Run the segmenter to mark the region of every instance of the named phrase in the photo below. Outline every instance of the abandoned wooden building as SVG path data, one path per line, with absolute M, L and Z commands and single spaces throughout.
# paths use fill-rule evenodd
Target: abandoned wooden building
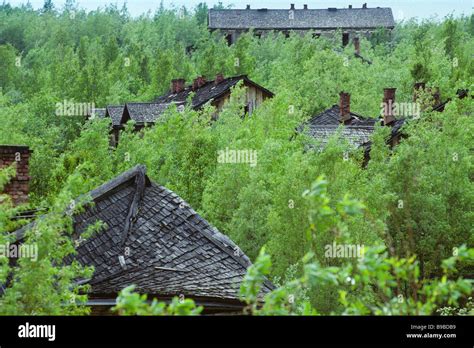
M 363 148 L 366 163 L 370 159 L 371 137 L 377 125 L 383 126 L 387 126 L 391 128 L 390 134 L 386 141 L 390 147 L 396 146 L 404 136 L 402 129 L 403 125 L 410 121 L 414 117 L 402 117 L 396 118 L 393 109 L 395 106 L 395 96 L 396 88 L 385 88 L 382 101 L 383 105 L 389 106 L 384 108 L 382 118 L 376 117 L 368 117 L 357 114 L 351 111 L 350 104 L 350 94 L 345 92 L 340 93 L 339 105 L 335 105 L 319 114 L 315 115 L 297 129 L 299 133 L 305 131 L 306 134 L 317 140 L 318 144 L 318 149 L 321 150 L 326 146 L 330 138 L 336 134 L 339 134 L 340 138 L 347 142 L 352 149 Z M 443 112 L 445 106 L 452 100 L 449 98 L 443 102 L 441 99 L 441 94 L 438 87 L 430 88 L 425 87 L 425 83 L 418 82 L 414 84 L 413 93 L 413 102 L 417 102 L 421 94 L 427 93 L 432 98 L 428 100 L 426 105 L 419 105 L 421 111 L 430 111 Z M 464 89 L 460 89 L 455 93 L 460 100 L 469 95 L 469 91 Z
M 213 227 L 176 194 L 162 186 L 153 183 L 147 176 L 145 167 L 140 165 L 125 172 L 89 193 L 94 204 L 86 207 L 84 211 L 73 216 L 74 224 L 73 238 L 76 245 L 77 254 L 64 261 L 68 263 L 75 259 L 85 266 L 93 266 L 95 270 L 91 279 L 76 279 L 82 284 L 86 283 L 91 285 L 88 304 L 92 309 L 92 314 L 111 314 L 110 309 L 114 305 L 119 291 L 134 283 L 138 292 L 163 301 L 168 301 L 174 296 L 192 298 L 199 305 L 203 305 L 206 313 L 240 313 L 245 305 L 239 299 L 240 285 L 247 269 L 251 264 L 250 260 L 233 241 Z M 86 239 L 82 239 L 81 235 L 88 226 L 100 220 L 107 224 L 101 231 Z M 34 222 L 15 232 L 14 238 L 17 242 L 23 239 L 27 230 L 33 226 Z M 261 295 L 273 289 L 273 285 L 266 280 L 261 291 Z
M 398 144 L 402 136 L 401 129 L 406 120 L 405 118 L 396 119 L 391 108 L 384 108 L 383 119 L 362 116 L 351 111 L 350 106 L 350 94 L 342 91 L 340 95 L 339 105 L 335 105 L 321 113 L 312 117 L 304 124 L 299 127 L 299 132 L 304 131 L 310 136 L 314 138 L 318 141 L 318 148 L 323 149 L 327 144 L 330 138 L 338 133 L 353 149 L 363 148 L 366 162 L 369 157 L 371 142 L 371 137 L 377 125 L 392 127 L 387 143 L 391 146 Z M 395 103 L 395 88 L 384 88 L 383 103 L 391 105 Z
M 362 36 L 369 36 L 374 31 L 381 28 L 391 31 L 394 27 L 395 23 L 391 8 L 369 8 L 366 3 L 360 8 L 356 8 L 351 5 L 347 8 L 310 9 L 305 5 L 300 9 L 295 8 L 294 3 L 287 9 L 269 9 L 265 8 L 251 9 L 249 4 L 245 9 L 210 9 L 208 13 L 208 30 L 213 31 L 219 30 L 225 37 L 229 45 L 235 43 L 241 34 L 252 29 L 257 37 L 262 37 L 271 32 L 281 32 L 288 37 L 292 31 L 303 35 L 311 31 L 315 37 L 324 36 L 332 36 L 339 28 L 342 32 L 342 44 L 346 46 L 353 37 Z
M 111 143 L 114 147 L 118 144 L 120 132 L 124 127 L 127 122 L 131 120 L 135 122 L 135 129 L 139 130 L 148 125 L 153 125 L 165 111 L 169 107 L 173 105 L 177 107 L 181 111 L 187 104 L 188 99 L 192 93 L 193 95 L 190 106 L 193 110 L 198 110 L 208 103 L 216 108 L 215 118 L 229 100 L 233 88 L 240 82 L 245 90 L 244 112 L 249 115 L 265 100 L 274 96 L 272 92 L 251 80 L 245 75 L 234 76 L 226 78 L 220 73 L 212 80 L 208 81 L 205 77 L 201 76 L 194 79 L 192 84 L 186 85 L 185 79 L 172 79 L 170 91 L 167 93 L 158 97 L 153 102 L 131 102 L 123 105 L 109 106 L 103 109 L 94 109 L 89 116 L 93 115 L 99 118 L 110 118 L 112 126 L 111 133 Z
M 176 79 L 172 81 L 170 92 L 157 98 L 154 102 L 169 104 L 169 103 L 180 104 L 185 104 L 191 93 L 194 93 L 191 103 L 191 107 L 196 110 L 202 108 L 205 104 L 209 103 L 217 109 L 217 114 L 221 111 L 226 102 L 229 100 L 232 89 L 241 81 L 245 91 L 245 103 L 244 107 L 246 113 L 250 114 L 265 100 L 274 96 L 272 92 L 251 80 L 245 75 L 234 76 L 226 78 L 221 74 L 218 74 L 214 80 L 207 81 L 205 77 L 201 76 L 195 79 L 191 85 L 185 86 L 185 79 Z

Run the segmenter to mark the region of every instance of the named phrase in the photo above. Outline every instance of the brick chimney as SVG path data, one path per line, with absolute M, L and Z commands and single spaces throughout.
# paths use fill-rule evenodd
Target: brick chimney
M 250 6 L 248 3 L 246 6 L 247 11 L 248 10 L 250 10 Z
M 179 79 L 173 79 L 171 82 L 171 92 L 174 94 L 178 93 L 184 90 L 185 84 L 185 79 L 181 78 L 177 78 Z
M 192 89 L 195 90 L 196 90 L 201 87 L 206 83 L 206 78 L 205 80 L 204 76 L 198 76 L 197 78 L 193 80 L 193 84 Z
M 224 75 L 221 73 L 219 73 L 216 75 L 215 82 L 216 85 L 220 83 L 224 80 Z
M 421 92 L 425 90 L 425 83 L 423 82 L 417 82 L 414 84 L 413 95 L 413 101 L 415 101 L 416 102 L 420 93 Z
M 32 152 L 28 146 L 6 145 L 0 145 L 0 169 L 5 168 L 15 163 L 16 167 L 16 174 L 4 188 L 3 193 L 10 195 L 14 204 L 17 205 L 28 202 L 29 186 L 29 159 Z
M 304 10 L 307 10 L 308 9 L 308 5 L 306 4 L 304 4 L 303 7 Z
M 393 114 L 393 109 L 395 101 L 395 96 L 396 88 L 384 88 L 383 104 L 384 106 L 383 122 L 385 126 L 389 125 L 395 121 L 395 117 Z
M 363 9 L 367 9 L 367 3 L 364 3 L 362 6 Z
M 352 5 L 351 4 L 347 6 L 349 7 L 347 8 L 352 9 Z
M 350 94 L 346 92 L 341 91 L 339 95 L 340 97 L 339 104 L 340 122 L 343 123 L 349 122 L 351 118 L 350 111 Z
M 360 42 L 359 37 L 354 37 L 353 39 L 355 54 L 360 55 Z
M 290 4 L 290 10 L 295 10 L 295 4 Z

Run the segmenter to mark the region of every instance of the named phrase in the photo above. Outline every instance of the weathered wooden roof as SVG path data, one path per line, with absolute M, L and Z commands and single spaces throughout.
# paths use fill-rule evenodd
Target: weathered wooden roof
M 333 125 L 313 125 L 309 124 L 308 129 L 308 134 L 317 139 L 321 141 L 320 147 L 324 148 L 328 142 L 331 136 L 335 134 L 339 131 L 342 138 L 346 139 L 349 143 L 351 145 L 355 148 L 362 146 L 370 141 L 370 137 L 374 131 L 374 127 L 370 126 L 365 127 L 361 126 L 341 126 L 340 131 L 339 126 Z
M 126 103 L 120 122 L 120 124 L 125 124 L 129 120 L 135 121 L 137 125 L 141 125 L 147 123 L 154 123 L 163 113 L 170 105 L 170 103 Z
M 308 121 L 308 124 L 317 125 L 333 125 L 338 126 L 340 123 L 340 109 L 338 105 L 333 105 L 332 107 L 326 110 L 321 113 L 314 116 Z M 373 118 L 369 118 L 355 113 L 354 112 L 350 112 L 351 117 L 350 122 L 346 122 L 350 125 L 355 126 L 374 126 L 377 120 Z
M 229 92 L 231 88 L 235 86 L 239 81 L 243 80 L 244 83 L 252 85 L 261 90 L 269 96 L 273 96 L 272 92 L 252 81 L 245 75 L 240 75 L 223 79 L 222 81 L 216 84 L 214 80 L 206 82 L 200 87 L 193 90 L 192 85 L 185 87 L 183 91 L 176 93 L 169 92 L 166 94 L 159 97 L 154 101 L 157 103 L 175 103 L 182 104 L 186 102 L 191 93 L 194 93 L 191 108 L 198 109 L 206 103 L 222 96 Z
M 210 9 L 208 15 L 208 29 L 281 29 L 334 29 L 338 28 L 347 29 L 351 28 L 356 29 L 371 29 L 380 27 L 393 28 L 395 24 L 391 8 L 378 8 L 309 9 Z M 293 11 L 293 18 L 291 20 L 290 11 Z
M 148 180 L 145 166 L 136 166 L 89 193 L 95 205 L 86 207 L 84 212 L 74 216 L 74 239 L 78 242 L 76 259 L 83 265 L 94 266 L 95 270 L 92 279 L 80 281 L 92 284 L 92 297 L 107 297 L 111 298 L 127 285 L 135 284 L 138 292 L 162 296 L 170 296 L 179 295 L 220 300 L 238 300 L 240 284 L 251 262 L 235 243 L 208 223 L 175 193 Z M 82 242 L 80 236 L 87 227 L 99 220 L 106 222 L 106 228 Z M 21 239 L 31 224 L 16 232 L 16 240 Z M 273 285 L 267 281 L 262 290 L 262 294 L 271 290 Z M 70 262 L 72 257 L 65 261 Z
M 125 105 L 113 106 L 110 105 L 106 107 L 106 113 L 105 117 L 110 117 L 112 121 L 112 126 L 119 126 L 122 124 L 120 123 Z
M 330 137 L 337 133 L 340 126 L 340 136 L 345 139 L 354 147 L 364 147 L 366 151 L 370 150 L 371 144 L 370 137 L 375 130 L 375 126 L 382 123 L 381 119 L 365 117 L 350 111 L 351 118 L 343 126 L 340 121 L 339 105 L 333 105 L 332 107 L 314 116 L 305 123 L 299 127 L 299 131 L 307 130 L 307 134 L 320 141 L 320 148 L 324 148 L 328 142 Z M 394 123 L 390 125 L 391 129 L 391 133 L 387 141 L 390 141 L 400 133 L 401 129 L 405 122 L 405 119 L 397 119 Z

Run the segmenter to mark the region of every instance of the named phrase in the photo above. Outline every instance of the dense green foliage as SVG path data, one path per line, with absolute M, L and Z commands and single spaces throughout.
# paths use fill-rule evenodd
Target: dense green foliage
M 352 47 L 341 48 L 338 39 L 278 35 L 257 40 L 250 32 L 230 48 L 218 33 L 209 33 L 205 26 L 205 4 L 200 5 L 194 10 L 161 8 L 155 13 L 132 18 L 125 9 L 112 6 L 86 13 L 69 0 L 63 10 L 46 5 L 41 12 L 26 6 L 14 8 L 6 4 L 0 6 L 0 144 L 28 144 L 34 151 L 30 166 L 32 178 L 32 204 L 57 212 L 53 220 L 45 218 L 30 237 L 47 250 L 61 244 L 51 256 L 39 256 L 43 263 L 19 265 L 17 281 L 0 307 L 2 313 L 58 314 L 58 304 L 70 296 L 68 282 L 84 271 L 75 266 L 60 268 L 53 263 L 74 251 L 68 238 L 71 222 L 59 213 L 71 200 L 136 164 L 146 164 L 150 178 L 179 194 L 220 231 L 230 236 L 251 259 L 256 259 L 263 245 L 274 263 L 270 273 L 259 270 L 281 284 L 303 276 L 309 264 L 318 264 L 323 269 L 359 272 L 355 260 L 325 257 L 325 246 L 333 243 L 363 245 L 373 252 L 364 267 L 400 270 L 406 288 L 413 279 L 440 279 L 419 289 L 426 297 L 402 308 L 390 302 L 400 293 L 390 292 L 385 298 L 367 290 L 372 282 L 389 281 L 376 273 L 360 280 L 351 292 L 352 297 L 364 292 L 373 302 L 341 302 L 338 290 L 344 289 L 339 280 L 301 288 L 297 297 L 309 301 L 298 313 L 364 313 L 434 313 L 437 308 L 465 303 L 465 296 L 457 302 L 439 295 L 431 302 L 428 292 L 436 292 L 436 285 L 448 289 L 455 280 L 444 280 L 442 260 L 450 258 L 460 245 L 474 246 L 474 201 L 472 145 L 474 141 L 473 102 L 471 98 L 456 99 L 456 89 L 473 87 L 474 68 L 470 54 L 474 49 L 473 17 L 420 22 L 399 22 L 390 39 L 381 34 L 361 41 L 361 54 L 372 61 L 371 66 L 354 57 Z M 219 71 L 226 75 L 245 74 L 277 95 L 260 106 L 251 117 L 242 118 L 242 91 L 237 88 L 216 122 L 210 122 L 214 112 L 210 106 L 199 112 L 168 110 L 159 123 L 137 134 L 130 124 L 122 134 L 117 149 L 109 148 L 109 121 L 57 115 L 57 102 L 93 103 L 96 107 L 133 101 L 148 101 L 168 90 L 171 78 L 184 77 L 189 81 L 200 74 L 212 79 Z M 308 137 L 295 134 L 295 129 L 303 120 L 336 104 L 340 90 L 351 92 L 351 111 L 378 118 L 383 87 L 397 87 L 397 102 L 412 102 L 412 83 L 425 80 L 428 87 L 439 87 L 444 99 L 453 98 L 443 113 L 424 111 L 419 118 L 404 127 L 405 138 L 392 150 L 385 145 L 387 130 L 382 127 L 374 133 L 371 159 L 365 168 L 361 151 L 350 151 L 343 139 L 333 138 L 323 152 L 307 151 Z M 257 150 L 258 165 L 217 163 L 217 151 L 228 148 Z M 15 227 L 10 220 L 16 209 L 3 200 L 0 210 L 0 239 Z M 473 276 L 473 266 L 465 263 L 457 266 L 460 276 Z M 150 314 L 176 313 L 157 304 Z M 54 298 L 49 306 L 42 302 L 50 291 Z M 5 280 L 8 268 L 2 263 L 0 275 Z M 117 308 L 124 314 L 135 312 L 127 307 Z M 38 284 L 41 292 L 34 294 L 31 284 Z M 60 279 L 61 287 L 55 289 L 53 279 Z M 312 262 L 301 261 L 310 252 Z M 324 184 L 314 180 L 324 174 Z M 69 314 L 79 309 L 63 307 Z M 254 298 L 250 289 L 245 298 Z M 20 300 L 24 307 L 13 305 Z M 473 257 L 466 251 L 464 258 Z

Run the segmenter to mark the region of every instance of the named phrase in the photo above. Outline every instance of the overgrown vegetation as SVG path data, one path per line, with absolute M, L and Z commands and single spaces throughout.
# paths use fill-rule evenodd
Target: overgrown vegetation
M 473 18 L 447 18 L 443 21 L 403 22 L 397 25 L 390 42 L 380 35 L 361 40 L 361 54 L 374 63 L 369 65 L 354 57 L 352 46 L 341 49 L 339 40 L 281 35 L 258 39 L 248 33 L 230 48 L 218 33 L 208 33 L 204 21 L 207 6 L 200 4 L 194 11 L 162 8 L 155 13 L 132 18 L 125 9 L 112 6 L 86 13 L 69 0 L 63 10 L 46 5 L 42 12 L 25 6 L 0 5 L 0 144 L 27 144 L 34 150 L 30 168 L 32 179 L 31 204 L 49 209 L 52 217 L 41 220 L 26 240 L 39 245 L 39 261 L 21 260 L 14 270 L 0 258 L 0 284 L 13 271 L 12 285 L 0 299 L 0 314 L 85 314 L 81 286 L 71 286 L 72 280 L 92 272 L 75 265 L 60 267 L 57 262 L 75 251 L 69 237 L 72 228 L 70 218 L 62 213 L 72 200 L 136 164 L 146 164 L 150 178 L 179 194 L 220 231 L 230 236 L 256 264 L 251 269 L 242 293 L 253 314 L 401 314 L 466 313 L 473 272 L 474 218 L 473 156 L 474 130 L 472 98 L 457 99 L 457 89 L 473 89 L 474 66 L 470 54 L 474 49 Z M 216 122 L 211 122 L 213 111 L 210 105 L 200 112 L 169 110 L 159 123 L 137 134 L 129 124 L 116 149 L 109 147 L 109 123 L 105 120 L 86 121 L 84 117 L 57 115 L 57 102 L 94 103 L 96 107 L 133 101 L 149 101 L 167 90 L 171 78 L 184 77 L 189 81 L 201 74 L 211 79 L 219 72 L 229 75 L 245 74 L 277 95 L 242 120 L 242 91 L 237 88 Z M 333 138 L 322 152 L 305 150 L 312 140 L 301 134 L 295 137 L 295 128 L 311 116 L 336 104 L 340 90 L 351 92 L 351 111 L 378 118 L 383 87 L 397 87 L 397 101 L 411 102 L 414 81 L 440 88 L 442 99 L 452 98 L 443 113 L 424 111 L 419 119 L 404 126 L 405 138 L 392 150 L 386 144 L 387 129 L 380 127 L 374 135 L 370 162 L 364 168 L 362 151 L 351 150 L 342 139 Z M 123 314 L 199 314 L 189 302 L 183 310 L 179 302 L 167 308 L 158 303 L 142 307 L 143 298 L 133 297 L 133 305 L 120 304 L 117 311 Z M 228 148 L 257 150 L 258 165 L 217 163 L 217 151 Z M 325 246 L 333 243 L 366 246 L 363 260 L 325 257 Z M 11 218 L 17 211 L 4 196 L 0 204 L 0 244 L 19 225 Z M 263 274 L 283 285 L 267 297 L 264 307 L 257 306 L 255 289 Z M 1 173 L 0 184 L 5 184 L 11 171 Z

